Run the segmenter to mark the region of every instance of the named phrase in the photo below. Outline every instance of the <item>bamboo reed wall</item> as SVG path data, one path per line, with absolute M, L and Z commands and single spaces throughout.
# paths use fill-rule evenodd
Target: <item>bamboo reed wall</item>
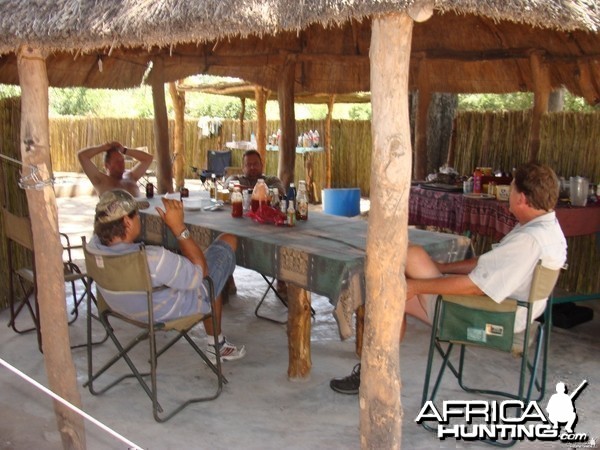
M 455 119 L 454 167 L 462 174 L 470 174 L 475 166 L 488 166 L 508 170 L 528 160 L 528 136 L 531 117 L 529 111 L 506 112 L 460 112 Z M 600 113 L 554 113 L 544 116 L 541 126 L 541 143 L 539 159 L 549 164 L 562 176 L 583 175 L 595 182 L 600 181 Z M 76 155 L 79 149 L 116 139 L 128 146 L 146 146 L 151 153 L 156 153 L 152 119 L 74 118 L 55 118 L 50 120 L 50 145 L 54 171 L 81 172 Z M 360 187 L 362 195 L 368 197 L 370 193 L 371 143 L 371 121 L 356 121 L 334 120 L 331 128 L 332 150 L 332 187 Z M 598 272 L 599 250 L 594 236 L 569 238 L 569 261 L 571 269 L 561 276 L 560 284 L 570 290 L 586 292 L 600 292 L 600 277 Z M 219 136 L 206 138 L 199 135 L 196 120 L 186 120 L 184 141 L 185 155 L 185 177 L 193 178 L 192 166 L 202 168 L 206 166 L 207 150 L 223 148 L 234 132 L 239 140 L 249 140 L 251 132 L 256 132 L 256 121 L 245 122 L 243 137 L 237 120 L 224 120 Z M 0 103 L 0 129 L 3 154 L 13 154 L 20 160 L 18 144 L 19 114 L 17 103 L 5 100 Z M 326 185 L 325 153 L 314 153 L 313 157 L 314 171 L 313 177 L 318 191 Z M 325 120 L 306 120 L 296 122 L 297 134 L 309 130 L 318 130 L 322 140 L 325 134 Z M 271 174 L 277 173 L 278 152 L 267 152 L 265 172 Z M 304 155 L 297 155 L 296 161 L 295 180 L 305 179 Z M 473 236 L 479 250 L 486 250 L 492 243 L 486 236 Z M 232 165 L 241 166 L 242 150 L 234 150 Z M 279 121 L 268 121 L 267 135 L 277 132 Z M 2 182 L 2 186 L 16 187 L 16 182 Z M 4 293 L 6 284 L 0 284 L 0 288 Z M 96 164 L 102 165 L 101 156 Z M 173 122 L 169 129 L 172 136 Z
M 20 98 L 0 99 L 0 154 L 21 161 L 20 148 Z M 17 184 L 20 176 L 21 169 L 19 165 L 1 158 L 0 163 L 0 199 L 2 206 L 7 208 L 10 212 L 22 216 L 28 216 L 27 201 L 25 191 L 19 188 Z M 4 232 L 3 220 L 0 220 L 0 268 L 0 308 L 8 306 L 10 289 L 8 264 L 7 245 Z M 32 266 L 32 255 L 27 251 L 16 245 L 13 245 L 13 259 L 15 267 Z M 30 322 L 26 322 L 25 328 L 29 326 Z M 20 293 L 16 285 L 18 295 Z
M 456 142 L 454 151 L 455 157 L 454 167 L 462 174 L 470 174 L 476 166 L 491 167 L 507 171 L 527 161 L 529 153 L 528 138 L 531 116 L 530 111 L 515 111 L 511 112 L 462 112 L 457 115 L 455 121 Z M 538 160 L 551 166 L 559 176 L 563 176 L 566 180 L 575 175 L 585 176 L 592 182 L 600 183 L 600 113 L 584 113 L 563 112 L 546 114 L 541 121 L 540 147 Z M 573 292 L 600 292 L 600 243 L 597 236 L 567 237 L 569 269 L 562 274 L 559 280 L 559 286 Z M 487 251 L 493 242 L 488 236 L 473 236 L 477 253 Z

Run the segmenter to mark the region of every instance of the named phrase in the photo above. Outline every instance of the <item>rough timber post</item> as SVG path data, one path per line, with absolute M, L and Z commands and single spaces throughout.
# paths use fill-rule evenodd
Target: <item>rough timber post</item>
M 179 191 L 185 185 L 185 179 L 184 175 L 185 169 L 184 136 L 185 120 L 185 91 L 178 91 L 175 82 L 169 82 L 169 90 L 174 110 L 173 150 L 173 170 L 175 178 L 175 191 Z
M 418 105 L 417 109 L 415 147 L 414 174 L 415 179 L 420 180 L 424 180 L 427 175 L 427 171 L 428 145 L 427 140 L 428 120 L 429 106 L 431 102 L 432 95 L 428 80 L 427 67 L 427 61 L 423 56 L 418 65 Z
M 36 268 L 36 281 L 38 286 L 39 316 L 42 333 L 45 366 L 50 389 L 76 406 L 81 407 L 81 400 L 77 385 L 76 373 L 71 354 L 68 330 L 61 242 L 58 232 L 58 215 L 54 187 L 50 184 L 38 189 L 27 189 L 26 193 L 33 234 Z M 48 100 L 48 81 L 44 56 L 39 49 L 25 46 L 19 49 L 17 56 L 17 64 L 21 89 L 21 158 L 24 165 L 22 176 L 30 175 L 30 166 L 37 167 L 41 180 L 49 180 L 52 176 L 49 143 Z M 54 408 L 59 432 L 65 449 L 85 449 L 85 432 L 83 419 L 60 403 L 54 401 Z
M 153 67 L 150 79 L 152 89 L 154 113 L 154 130 L 156 146 L 157 174 L 158 193 L 168 193 L 173 191 L 172 169 L 169 148 L 168 116 L 166 107 L 164 73 L 164 63 L 163 59 L 159 57 L 153 61 Z
M 268 92 L 269 91 L 260 86 L 255 86 L 255 95 L 257 119 L 257 128 L 256 135 L 257 149 L 263 162 L 264 169 L 266 170 L 266 160 L 267 130 L 266 107 Z
M 332 167 L 331 130 L 332 116 L 335 99 L 335 95 L 331 95 L 328 100 L 327 104 L 328 110 L 326 117 L 325 126 L 325 130 L 324 143 L 326 155 L 326 181 L 325 188 L 331 188 L 331 165 Z
M 294 109 L 294 80 L 296 64 L 295 58 L 290 55 L 286 60 L 282 68 L 278 86 L 278 98 L 280 114 L 281 136 L 279 147 L 278 178 L 280 178 L 285 188 L 287 188 L 291 182 L 294 182 L 296 138 L 295 116 Z
M 529 143 L 529 160 L 533 161 L 537 160 L 540 144 L 540 124 L 542 115 L 548 112 L 548 104 L 551 91 L 551 85 L 550 76 L 547 64 L 543 60 L 543 55 L 537 52 L 533 52 L 530 56 L 530 62 L 534 83 L 534 104 L 530 130 Z
M 370 50 L 373 152 L 371 170 L 371 205 L 367 238 L 365 326 L 362 359 L 360 397 L 360 435 L 362 448 L 399 448 L 401 443 L 401 423 L 399 338 L 406 297 L 404 269 L 408 239 L 408 199 L 411 175 L 411 150 L 408 101 L 408 80 L 413 22 L 407 14 L 390 14 L 373 18 Z

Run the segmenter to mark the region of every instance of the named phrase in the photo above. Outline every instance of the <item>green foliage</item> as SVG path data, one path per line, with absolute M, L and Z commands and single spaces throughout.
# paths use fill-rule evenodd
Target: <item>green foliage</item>
M 50 106 L 50 111 L 57 115 L 76 115 L 83 116 L 91 114 L 96 110 L 98 98 L 90 93 L 88 89 L 82 88 L 59 89 L 55 88 L 50 88 L 49 92 Z
M 106 117 L 132 117 L 149 118 L 154 115 L 151 87 L 145 85 L 135 89 L 120 90 L 73 88 L 49 88 L 50 115 L 70 115 Z M 219 117 L 227 119 L 238 119 L 242 106 L 240 98 L 187 92 L 185 113 L 190 119 L 205 116 Z M 458 110 L 519 110 L 530 109 L 533 104 L 533 93 L 517 93 L 505 94 L 459 94 Z M 370 103 L 364 104 L 335 104 L 333 114 L 335 119 L 371 120 L 372 112 Z M 311 119 L 320 120 L 325 118 L 327 113 L 327 105 L 297 104 L 295 108 L 297 120 Z M 564 110 L 579 112 L 600 111 L 600 105 L 590 106 L 580 97 L 575 97 L 566 91 L 564 99 Z M 12 97 L 20 95 L 20 86 L 0 85 L 0 98 Z M 267 120 L 279 120 L 279 109 L 276 101 L 268 101 L 267 106 Z M 252 100 L 247 100 L 245 106 L 245 120 L 256 120 L 256 103 Z M 165 95 L 168 113 L 171 117 L 173 109 L 168 90 L 165 86 Z
M 356 104 L 352 105 L 348 112 L 349 118 L 353 120 L 371 120 L 372 114 L 371 103 L 367 104 Z
M 459 94 L 458 110 L 523 110 L 532 108 L 533 102 L 533 93 L 525 92 L 521 93 L 497 94 Z M 586 103 L 583 98 L 575 96 L 565 91 L 563 111 L 584 112 L 596 111 L 600 110 L 600 105 L 591 106 Z
M 20 88 L 19 86 L 11 85 L 0 85 L 0 98 L 5 98 L 16 97 L 20 96 Z
M 458 109 L 461 110 L 517 110 L 530 109 L 533 103 L 533 93 L 511 93 L 502 95 L 492 94 L 459 94 Z

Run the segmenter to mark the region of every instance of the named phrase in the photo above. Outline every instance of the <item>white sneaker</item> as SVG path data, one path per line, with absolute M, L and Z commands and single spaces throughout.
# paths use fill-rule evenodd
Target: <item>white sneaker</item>
M 238 348 L 233 344 L 228 341 L 226 337 L 223 337 L 223 340 L 219 344 L 220 357 L 222 361 L 228 361 L 235 360 L 243 358 L 246 354 L 245 345 Z M 212 362 L 216 361 L 216 357 L 215 346 L 212 344 L 208 344 L 206 351 Z M 213 341 L 210 337 L 208 341 Z

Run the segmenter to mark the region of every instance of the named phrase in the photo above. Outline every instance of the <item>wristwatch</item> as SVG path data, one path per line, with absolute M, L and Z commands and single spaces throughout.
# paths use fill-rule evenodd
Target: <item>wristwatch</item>
M 186 227 L 177 238 L 177 240 L 185 240 L 190 238 L 190 232 Z

